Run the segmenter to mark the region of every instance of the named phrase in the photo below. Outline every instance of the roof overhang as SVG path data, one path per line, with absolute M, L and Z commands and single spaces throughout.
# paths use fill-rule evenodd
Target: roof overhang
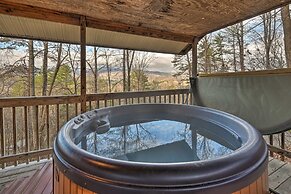
M 79 27 L 81 16 L 85 16 L 87 29 L 87 44 L 99 46 L 159 52 L 165 53 L 182 54 L 186 53 L 190 48 L 195 37 L 201 38 L 208 33 L 250 18 L 274 9 L 291 3 L 291 0 L 214 0 L 210 1 L 204 0 L 152 0 L 148 1 L 142 0 L 114 0 L 110 1 L 104 0 L 89 0 L 85 1 L 79 0 L 2 0 L 0 3 L 0 35 L 7 36 L 73 43 L 80 43 Z

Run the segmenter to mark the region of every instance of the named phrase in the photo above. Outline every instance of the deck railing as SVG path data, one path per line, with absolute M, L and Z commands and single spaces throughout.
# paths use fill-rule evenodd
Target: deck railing
M 78 94 L 71 96 L 30 97 L 4 98 L 0 98 L 0 167 L 3 168 L 10 166 L 51 157 L 53 140 L 61 126 L 71 118 L 80 114 L 80 108 L 81 98 Z M 175 90 L 145 91 L 141 92 L 106 93 L 96 94 L 88 94 L 86 98 L 87 110 L 91 110 L 97 108 L 127 104 L 148 103 L 166 103 L 189 104 L 190 100 L 189 89 L 177 89 Z M 280 154 L 281 159 L 291 158 L 291 154 L 286 145 L 286 134 L 289 139 L 290 132 L 269 136 L 270 142 L 269 149 L 273 152 Z M 277 146 L 272 146 L 273 143 Z
M 30 97 L 0 98 L 0 165 L 3 169 L 7 166 L 16 165 L 20 163 L 27 163 L 34 160 L 38 160 L 51 157 L 53 139 L 63 124 L 76 115 L 80 114 L 80 108 L 81 98 L 78 94 L 71 96 Z M 87 110 L 104 107 L 128 104 L 147 103 L 165 103 L 188 104 L 189 90 L 187 89 L 178 89 L 174 90 L 167 90 L 151 91 L 133 92 L 111 93 L 89 94 L 87 95 L 86 100 Z

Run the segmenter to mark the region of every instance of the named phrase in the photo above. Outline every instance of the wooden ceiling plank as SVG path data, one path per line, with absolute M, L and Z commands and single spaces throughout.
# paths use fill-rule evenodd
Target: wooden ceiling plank
M 12 3 L 7 2 L 3 1 L 0 4 L 0 13 L 10 15 L 31 18 L 50 21 L 55 22 L 68 24 L 75 25 L 80 25 L 80 19 L 81 15 L 66 13 L 37 7 Z M 131 26 L 126 24 L 105 20 L 86 17 L 87 23 L 87 27 L 105 30 L 113 31 L 150 37 L 175 41 L 182 42 L 191 43 L 194 37 L 180 34 L 173 33 L 161 30 L 153 29 L 142 27 Z
M 208 34 L 216 31 L 227 27 L 238 23 L 252 18 L 268 12 L 276 9 L 280 8 L 289 4 L 291 4 L 291 0 L 287 0 L 289 1 L 283 2 L 283 0 L 281 4 L 276 6 L 269 9 L 258 12 L 253 13 L 249 15 L 246 17 L 244 17 L 238 20 L 228 23 L 227 23 L 216 28 L 212 29 L 208 31 L 203 34 L 200 35 L 200 37 L 202 37 Z

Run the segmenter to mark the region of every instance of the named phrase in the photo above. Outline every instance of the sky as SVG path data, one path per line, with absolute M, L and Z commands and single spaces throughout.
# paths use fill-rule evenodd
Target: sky
M 163 54 L 157 53 L 153 55 L 157 56 L 156 57 L 156 58 L 153 62 L 149 67 L 148 70 L 151 71 L 158 71 L 162 72 L 173 73 L 175 71 L 171 62 L 173 59 L 174 55 L 172 54 Z

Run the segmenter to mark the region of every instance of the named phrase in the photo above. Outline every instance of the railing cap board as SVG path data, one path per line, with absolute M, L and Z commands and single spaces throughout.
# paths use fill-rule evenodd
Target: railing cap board
M 80 103 L 81 99 L 80 95 L 74 95 L 66 96 L 68 95 L 63 95 L 61 96 L 38 96 L 16 97 L 4 97 L 0 98 L 0 108 L 28 106 L 44 105 L 67 104 Z M 163 90 L 149 91 L 129 92 L 109 93 L 87 94 L 86 97 L 86 101 L 103 100 L 117 99 L 128 98 L 147 97 L 151 96 L 168 95 L 182 94 L 186 94 L 190 91 L 187 89 L 176 89 L 172 90 Z

